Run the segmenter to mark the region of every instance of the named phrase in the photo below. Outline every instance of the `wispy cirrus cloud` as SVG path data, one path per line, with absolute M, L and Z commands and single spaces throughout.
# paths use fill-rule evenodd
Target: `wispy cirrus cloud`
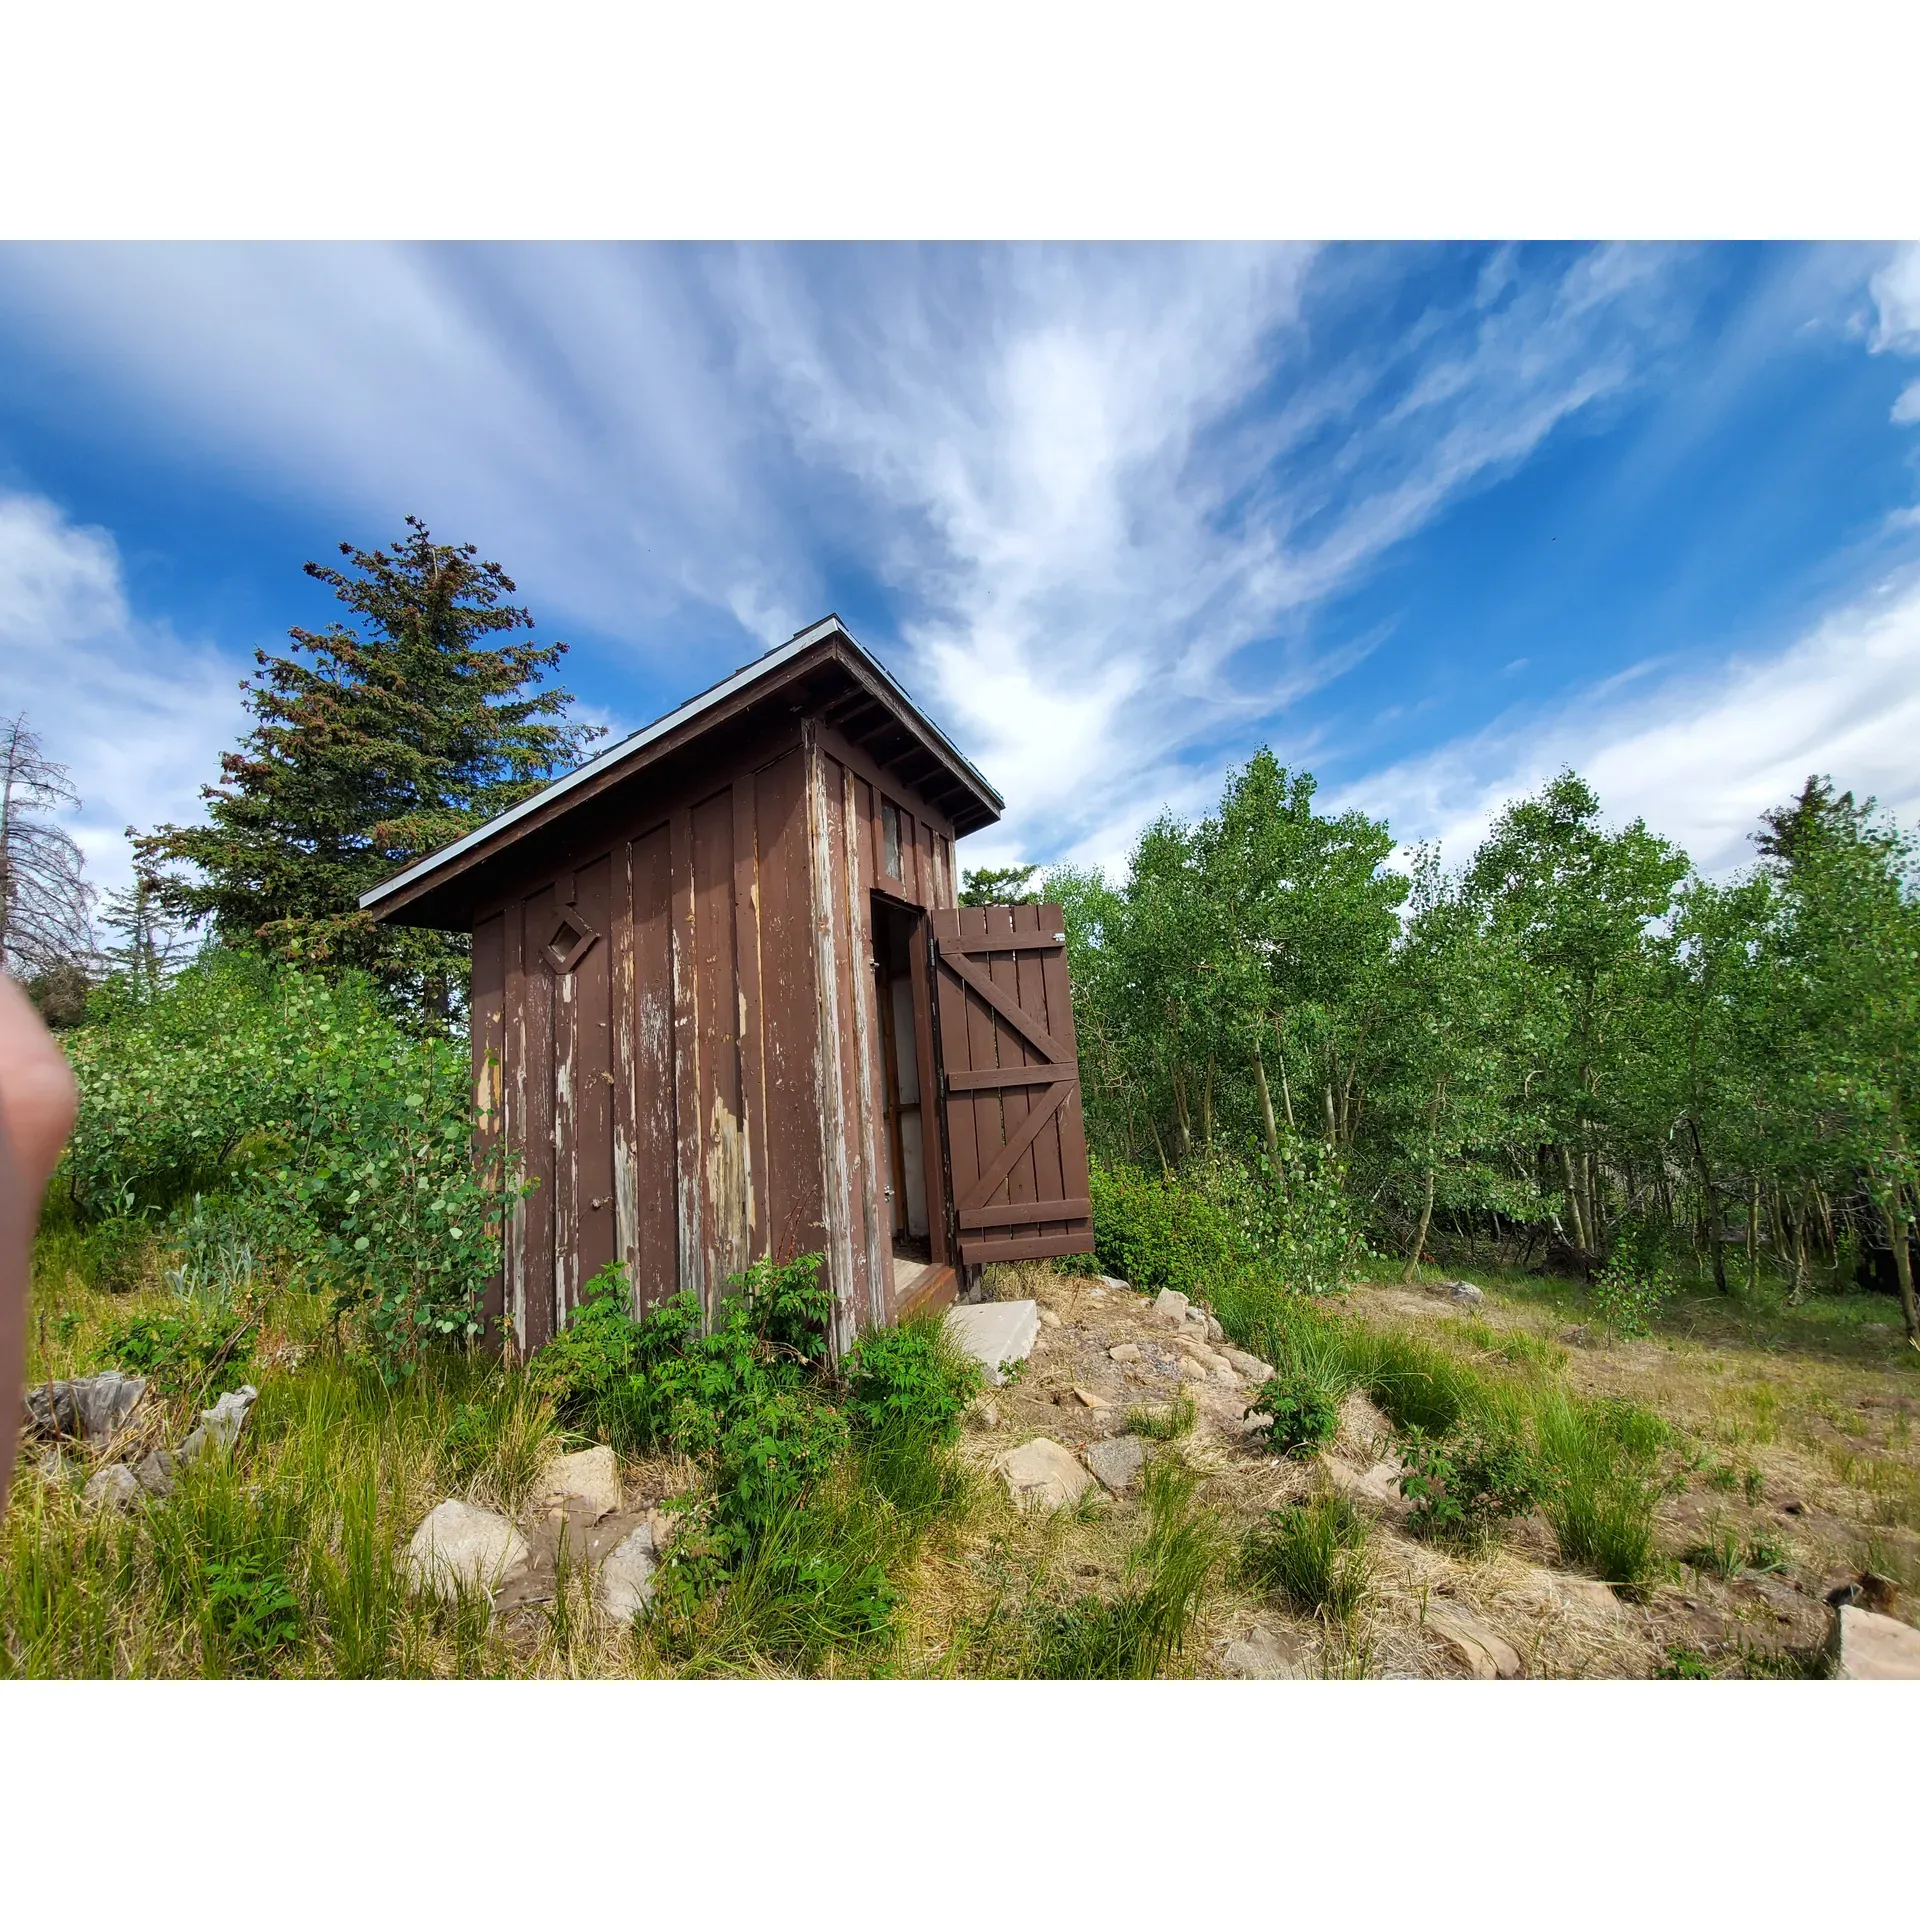
M 1699 295 L 1688 250 L 1628 247 L 1487 255 L 1478 270 L 1408 292 L 1407 253 L 1293 248 L 145 248 L 14 250 L 0 265 L 0 321 L 56 362 L 86 370 L 181 453 L 381 539 L 409 509 L 507 559 L 528 600 L 598 636 L 596 700 L 635 723 L 820 613 L 845 579 L 869 580 L 895 631 L 871 633 L 1010 799 L 1007 828 L 976 843 L 976 857 L 1114 858 L 1153 811 L 1205 804 L 1225 766 L 1261 738 L 1312 750 L 1300 704 L 1357 668 L 1379 633 L 1331 633 L 1320 616 L 1454 505 L 1530 461 L 1551 438 L 1630 400 L 1690 326 Z M 1881 299 L 1881 338 L 1904 341 L 1903 280 Z
M 1763 811 L 1789 800 L 1809 775 L 1820 774 L 1913 820 L 1920 798 L 1920 577 L 1909 572 L 1884 581 L 1776 654 L 1627 674 L 1560 711 L 1489 729 L 1352 783 L 1333 798 L 1389 819 L 1401 840 L 1438 840 L 1451 861 L 1468 856 L 1503 807 L 1571 764 L 1589 781 L 1615 823 L 1637 816 L 1687 850 L 1703 872 L 1721 876 L 1754 858 L 1750 837 Z

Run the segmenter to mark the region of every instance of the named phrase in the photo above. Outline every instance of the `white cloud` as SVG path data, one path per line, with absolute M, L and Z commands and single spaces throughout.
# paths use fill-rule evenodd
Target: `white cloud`
M 1891 411 L 1891 421 L 1897 425 L 1908 425 L 1920 423 L 1920 381 L 1914 381 L 1904 388 L 1897 398 Z
M 199 792 L 239 733 L 241 708 L 234 662 L 210 648 L 182 641 L 166 627 L 139 619 L 129 605 L 117 547 L 107 531 L 73 525 L 50 500 L 34 495 L 0 494 L 0 700 L 10 715 L 24 712 L 53 759 L 69 764 L 83 806 L 67 824 L 86 855 L 88 879 L 98 887 L 126 884 L 132 869 L 123 828 L 201 817 Z
M 909 680 L 1009 797 L 1009 833 L 982 840 L 983 859 L 1020 834 L 1045 855 L 1106 856 L 1163 800 L 1208 788 L 1252 732 L 1283 728 L 1288 704 L 1351 667 L 1366 643 L 1328 652 L 1308 617 L 1466 491 L 1514 468 L 1565 422 L 1631 386 L 1684 312 L 1667 249 L 1605 248 L 1524 277 L 1497 260 L 1472 288 L 1354 351 L 1336 325 L 1317 332 L 1309 291 L 1388 300 L 1394 275 L 1373 256 L 1282 248 L 777 250 L 134 247 L 12 250 L 0 286 L 0 316 L 112 388 L 130 419 L 160 426 L 193 458 L 218 457 L 260 489 L 316 504 L 361 540 L 385 539 L 404 510 L 508 558 L 526 599 L 647 655 L 678 697 L 824 610 L 838 573 L 877 571 L 895 597 Z
M 1876 322 L 1871 343 L 1872 351 L 1920 352 L 1920 245 L 1910 244 L 1897 249 L 1889 261 L 1871 279 L 1869 289 L 1876 311 Z
M 1912 825 L 1920 795 L 1920 577 L 1895 575 L 1770 659 L 1731 659 L 1713 673 L 1698 672 L 1649 688 L 1642 679 L 1589 692 L 1551 716 L 1491 729 L 1352 784 L 1334 799 L 1388 817 L 1399 839 L 1440 839 L 1450 861 L 1467 857 L 1503 806 L 1570 764 L 1587 779 L 1616 823 L 1638 815 L 1689 852 L 1704 872 L 1721 875 L 1753 859 L 1750 836 L 1763 810 L 1789 800 L 1809 774 L 1826 774 L 1861 797 L 1872 794 Z

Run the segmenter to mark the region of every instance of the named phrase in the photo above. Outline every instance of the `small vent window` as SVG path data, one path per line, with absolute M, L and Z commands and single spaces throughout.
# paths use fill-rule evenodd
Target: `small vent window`
M 901 842 L 901 822 L 899 810 L 892 803 L 882 801 L 881 812 L 884 869 L 887 875 L 897 881 L 903 878 Z

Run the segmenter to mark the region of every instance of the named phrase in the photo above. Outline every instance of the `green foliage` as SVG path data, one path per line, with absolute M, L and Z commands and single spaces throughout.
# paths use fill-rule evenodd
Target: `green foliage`
M 1289 1139 L 1279 1161 L 1261 1155 L 1249 1163 L 1222 1153 L 1199 1157 L 1185 1173 L 1151 1176 L 1124 1163 L 1094 1162 L 1091 1171 L 1097 1258 L 1103 1269 L 1150 1293 L 1166 1286 L 1242 1320 L 1265 1309 L 1275 1296 L 1329 1293 L 1343 1287 L 1360 1242 L 1334 1163 L 1319 1147 Z
M 1620 1232 L 1607 1265 L 1595 1276 L 1594 1301 L 1599 1315 L 1618 1337 L 1629 1339 L 1645 1337 L 1664 1302 L 1677 1290 L 1677 1284 L 1651 1235 L 1638 1225 Z
M 1265 1440 L 1269 1450 L 1282 1454 L 1316 1454 L 1332 1441 L 1338 1428 L 1339 1397 L 1324 1381 L 1305 1374 L 1277 1375 L 1262 1386 L 1253 1403 L 1253 1411 L 1272 1416 Z
M 869 1329 L 855 1345 L 847 1366 L 851 1416 L 862 1432 L 870 1434 L 903 1427 L 925 1435 L 935 1443 L 949 1442 L 957 1436 L 962 1418 L 977 1389 L 979 1366 L 957 1349 L 941 1318 L 920 1318 L 893 1327 Z
M 1181 1654 L 1224 1546 L 1216 1521 L 1193 1503 L 1197 1482 L 1192 1472 L 1170 1453 L 1156 1456 L 1143 1475 L 1142 1492 L 1150 1520 L 1145 1536 L 1128 1555 L 1117 1596 L 1086 1595 L 1064 1604 L 1041 1600 L 1030 1606 L 1023 1624 L 1025 1644 L 1019 1670 L 1028 1677 L 1054 1679 L 1153 1678 Z
M 350 1314 L 384 1378 L 406 1378 L 428 1348 L 467 1341 L 480 1331 L 477 1306 L 498 1264 L 497 1232 L 515 1191 L 497 1154 L 474 1159 L 467 1057 L 448 1042 L 406 1033 L 381 1011 L 366 983 L 349 979 L 331 987 L 248 956 L 216 951 L 154 991 L 104 990 L 97 1016 L 71 1038 L 68 1051 L 82 1092 L 80 1116 L 62 1166 L 69 1198 L 81 1219 L 140 1221 L 146 1233 L 158 1211 L 174 1207 L 177 1289 L 185 1296 L 294 1277 L 331 1293 L 338 1313 Z
M 410 516 L 407 535 L 388 550 L 341 548 L 350 572 L 308 563 L 307 575 L 330 589 L 355 621 L 314 633 L 295 627 L 288 656 L 257 655 L 260 672 L 246 692 L 254 729 L 224 760 L 205 824 L 161 827 L 136 839 L 137 853 L 165 908 L 211 922 L 219 939 L 329 975 L 348 968 L 371 974 L 390 996 L 444 1023 L 466 975 L 465 940 L 430 930 L 376 926 L 358 898 L 394 873 L 539 790 L 599 731 L 562 720 L 571 696 L 557 686 L 533 692 L 565 649 L 507 637 L 533 624 L 499 565 L 477 561 L 475 548 L 440 545 Z
M 1666 1680 L 1703 1680 L 1715 1678 L 1713 1669 L 1696 1650 L 1679 1643 L 1670 1643 L 1665 1650 L 1662 1660 L 1656 1669 L 1654 1678 Z
M 1411 1527 L 1417 1534 L 1473 1549 L 1484 1547 L 1503 1523 L 1532 1509 L 1538 1494 L 1538 1471 L 1521 1435 L 1503 1428 L 1457 1427 L 1443 1438 L 1431 1438 L 1415 1430 L 1406 1435 L 1402 1450 L 1406 1464 L 1399 1487 L 1411 1505 Z
M 1162 1407 L 1139 1402 L 1128 1407 L 1124 1417 L 1125 1429 L 1142 1437 L 1161 1442 L 1177 1441 L 1192 1431 L 1197 1417 L 1197 1405 L 1190 1395 L 1183 1391 Z
M 300 1604 L 270 1550 L 252 1547 L 225 1562 L 209 1561 L 205 1567 L 209 1628 L 225 1643 L 233 1667 L 245 1671 L 268 1661 L 277 1649 L 299 1642 L 305 1625 Z
M 970 908 L 1001 904 L 1017 904 L 1041 897 L 1029 883 L 1039 867 L 1032 863 L 1004 868 L 984 868 L 968 870 L 963 873 L 958 899 L 959 907 Z
M 1239 1563 L 1242 1578 L 1257 1589 L 1280 1597 L 1297 1610 L 1344 1629 L 1351 1627 L 1370 1591 L 1373 1577 L 1366 1524 L 1351 1502 L 1336 1493 L 1320 1493 L 1306 1503 L 1282 1508 L 1263 1517 L 1249 1532 L 1242 1544 Z
M 145 1377 L 160 1394 L 218 1394 L 243 1383 L 258 1331 L 233 1311 L 216 1307 L 202 1312 L 137 1313 L 116 1327 L 96 1348 L 95 1359 L 102 1364 Z
M 1656 1563 L 1653 1521 L 1660 1488 L 1654 1469 L 1665 1428 L 1638 1410 L 1579 1402 L 1559 1393 L 1542 1397 L 1536 1413 L 1537 1458 L 1542 1478 L 1540 1504 L 1553 1528 L 1561 1553 L 1571 1562 L 1589 1567 L 1607 1582 L 1629 1588 L 1644 1586 Z

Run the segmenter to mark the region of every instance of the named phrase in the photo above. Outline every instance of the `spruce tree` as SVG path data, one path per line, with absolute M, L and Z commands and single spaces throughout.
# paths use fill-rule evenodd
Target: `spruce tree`
M 425 526 L 409 515 L 406 536 L 387 550 L 363 551 L 342 543 L 345 569 L 308 563 L 305 573 L 330 588 L 352 616 L 317 633 L 294 627 L 287 657 L 256 652 L 260 673 L 242 684 L 255 727 L 222 761 L 221 783 L 203 790 L 210 819 L 134 837 L 140 861 L 159 876 L 162 905 L 210 925 L 223 944 L 255 947 L 322 974 L 364 969 L 399 1003 L 439 1021 L 450 1017 L 467 977 L 467 939 L 431 930 L 377 926 L 357 902 L 364 892 L 536 792 L 602 731 L 564 721 L 571 696 L 560 686 L 539 687 L 566 648 L 510 637 L 534 624 L 500 565 L 478 559 L 475 547 L 436 544 Z

